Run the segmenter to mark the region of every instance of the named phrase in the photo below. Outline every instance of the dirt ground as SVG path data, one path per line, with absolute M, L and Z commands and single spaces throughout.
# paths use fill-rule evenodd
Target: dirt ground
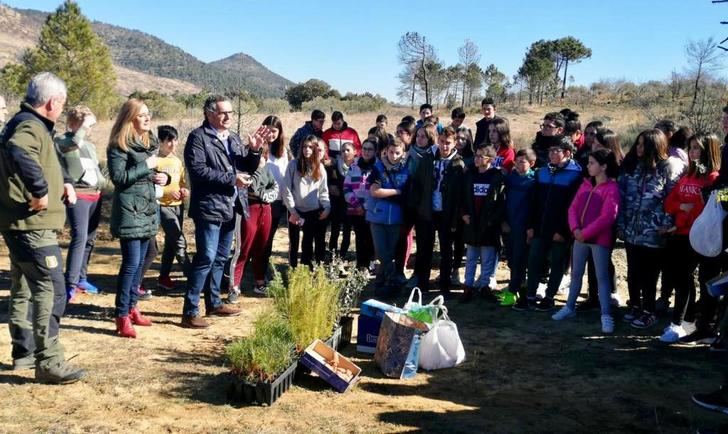
M 122 339 L 115 336 L 113 318 L 114 290 L 120 259 L 118 244 L 103 230 L 90 267 L 90 279 L 106 292 L 100 296 L 82 295 L 78 303 L 69 305 L 62 329 L 62 341 L 74 363 L 89 369 L 89 377 L 73 385 L 53 386 L 34 384 L 31 371 L 11 372 L 9 333 L 0 332 L 0 388 L 0 432 L 306 432 L 596 432 L 688 433 L 701 426 L 716 426 L 724 422 L 724 416 L 701 410 L 689 401 L 691 392 L 713 390 L 719 383 L 726 360 L 702 347 L 665 347 L 655 337 L 666 324 L 666 319 L 649 331 L 639 332 L 619 321 L 614 336 L 600 336 L 598 313 L 583 314 L 573 321 L 556 323 L 541 313 L 520 313 L 479 300 L 464 306 L 453 299 L 447 302 L 452 320 L 457 321 L 468 359 L 458 368 L 419 374 L 414 380 L 403 381 L 384 378 L 370 357 L 356 353 L 354 344 L 342 350 L 363 368 L 362 381 L 353 391 L 342 395 L 332 391 L 320 378 L 307 378 L 298 383 L 270 408 L 249 407 L 228 403 L 226 395 L 230 379 L 222 351 L 229 341 L 248 335 L 253 317 L 270 301 L 253 295 L 249 283 L 244 286 L 243 315 L 229 319 L 215 318 L 208 330 L 196 331 L 179 328 L 182 286 L 172 294 L 157 293 L 151 301 L 141 302 L 141 309 L 155 322 L 151 328 L 137 327 L 138 339 Z M 2 244 L 0 295 L 0 323 L 6 323 L 8 302 L 7 252 Z M 276 262 L 281 265 L 287 232 L 280 229 L 276 242 Z M 156 264 L 145 280 L 147 287 L 156 288 Z M 624 276 L 624 262 L 620 251 L 617 262 L 619 276 Z M 502 263 L 498 276 L 502 285 L 509 273 Z M 403 305 L 406 294 L 401 294 L 396 303 Z M 625 296 L 624 282 L 620 279 L 620 293 Z
M 151 301 L 141 302 L 140 308 L 155 322 L 151 328 L 137 327 L 139 338 L 132 340 L 115 337 L 113 318 L 114 293 L 120 260 L 119 243 L 108 236 L 108 222 L 104 220 L 90 268 L 90 279 L 105 291 L 101 296 L 82 295 L 77 303 L 69 306 L 61 329 L 67 357 L 75 356 L 72 362 L 90 370 L 87 378 L 73 385 L 53 386 L 34 384 L 32 371 L 10 372 L 10 334 L 0 330 L 0 432 L 102 433 L 107 432 L 415 432 L 586 432 L 689 433 L 702 426 L 717 427 L 726 422 L 724 416 L 702 410 L 690 402 L 690 393 L 716 389 L 726 365 L 725 356 L 718 356 L 703 347 L 666 347 L 657 338 L 668 319 L 647 331 L 637 331 L 618 320 L 616 333 L 606 338 L 599 333 L 599 313 L 588 313 L 568 322 L 556 323 L 543 313 L 519 313 L 478 300 L 464 306 L 453 299 L 447 302 L 451 318 L 458 324 L 467 354 L 467 361 L 453 369 L 418 374 L 414 380 L 403 381 L 384 378 L 370 357 L 357 354 L 353 344 L 342 351 L 363 368 L 361 383 L 351 392 L 338 395 L 317 377 L 299 382 L 270 408 L 237 406 L 227 402 L 226 393 L 230 379 L 223 355 L 224 345 L 249 333 L 253 317 L 270 301 L 253 295 L 249 284 L 245 285 L 241 317 L 213 320 L 209 330 L 196 331 L 179 328 L 183 285 L 170 294 L 157 293 Z M 0 240 L 0 323 L 7 323 L 9 262 L 5 245 Z M 544 110 L 523 114 L 511 122 L 523 137 L 531 137 Z M 276 263 L 283 266 L 287 233 L 281 228 L 275 243 Z M 624 254 L 617 252 L 620 294 L 626 299 Z M 374 114 L 352 116 L 350 120 L 361 133 L 374 120 Z M 286 115 L 285 122 L 289 134 L 307 117 L 301 113 Z M 625 126 L 635 119 L 634 114 L 615 111 L 605 114 Z M 157 263 L 144 281 L 147 287 L 156 289 Z M 509 272 L 502 263 L 497 276 L 503 286 Z M 402 293 L 396 303 L 402 306 L 407 295 Z M 68 239 L 66 231 L 61 238 L 64 249 Z M 96 137 L 104 137 L 103 122 Z M 188 238 L 193 252 L 195 240 Z M 362 298 L 373 295 L 369 289 Z M 192 223 L 186 222 L 188 235 Z

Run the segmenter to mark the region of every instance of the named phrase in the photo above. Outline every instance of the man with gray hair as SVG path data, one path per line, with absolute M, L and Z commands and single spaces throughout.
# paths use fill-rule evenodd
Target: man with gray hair
M 65 182 L 61 166 L 55 151 L 52 128 L 64 109 L 67 93 L 65 83 L 52 73 L 44 72 L 32 77 L 19 112 L 6 125 L 0 137 L 0 230 L 8 247 L 11 264 L 11 289 L 9 326 L 12 340 L 13 370 L 35 368 L 36 381 L 55 384 L 65 384 L 77 381 L 85 375 L 85 370 L 74 367 L 66 363 L 62 346 L 59 340 L 59 322 L 64 312 L 66 300 L 60 248 L 57 241 L 56 231 L 61 230 L 65 222 L 65 203 L 74 203 L 76 199 L 72 184 Z

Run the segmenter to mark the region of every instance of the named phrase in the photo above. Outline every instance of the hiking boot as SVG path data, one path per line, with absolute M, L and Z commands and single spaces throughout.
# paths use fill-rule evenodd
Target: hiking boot
M 182 315 L 181 327 L 186 328 L 199 329 L 208 328 L 210 324 L 205 320 L 199 316 Z
M 85 376 L 86 372 L 84 369 L 75 367 L 63 361 L 44 367 L 36 367 L 35 374 L 36 381 L 48 384 L 68 384 L 76 382 Z
M 241 301 L 239 301 L 240 295 L 240 291 L 236 288 L 232 288 L 228 293 L 227 299 L 223 301 L 226 304 L 237 304 Z
M 613 316 L 609 315 L 601 315 L 601 329 L 603 334 L 612 334 L 614 331 L 614 326 L 615 328 Z
M 535 309 L 536 311 L 543 312 L 547 312 L 553 310 L 555 306 L 555 302 L 554 302 L 553 298 L 544 297 L 539 303 L 538 303 Z
M 696 404 L 702 407 L 713 411 L 717 411 L 728 415 L 728 399 L 726 399 L 726 393 L 722 387 L 713 392 L 702 394 L 694 394 L 692 397 L 692 401 Z
M 151 326 L 152 324 L 151 320 L 141 314 L 141 313 L 136 306 L 130 310 L 129 314 L 129 318 L 132 324 L 140 326 Z
M 176 283 L 176 282 L 172 280 L 169 276 L 160 276 L 158 280 L 158 287 L 162 289 L 167 291 L 171 291 L 175 289 Z
M 136 338 L 136 332 L 128 315 L 126 316 L 122 316 L 115 319 L 116 326 L 116 330 L 117 334 L 121 337 L 132 338 Z
M 226 317 L 233 316 L 237 316 L 241 314 L 241 310 L 237 308 L 228 305 L 222 304 L 221 305 L 213 309 L 209 312 L 207 312 L 207 316 L 222 316 Z
M 507 290 L 503 290 L 501 294 L 503 295 L 500 298 L 500 306 L 506 307 L 515 305 L 517 299 L 515 294 Z
M 137 296 L 139 301 L 147 301 L 152 299 L 152 294 L 151 290 L 146 290 L 143 285 L 142 287 L 141 284 L 137 289 Z
M 97 287 L 86 280 L 85 279 L 79 281 L 77 287 L 81 289 L 84 293 L 96 295 L 100 293 L 101 292 Z
M 24 357 L 13 359 L 12 364 L 12 370 L 15 371 L 30 369 L 35 368 L 35 357 L 33 353 L 32 353 Z
M 567 319 L 574 318 L 576 315 L 576 311 L 571 309 L 566 305 L 564 305 L 561 309 L 554 314 L 551 318 L 556 321 L 559 321 Z
M 598 309 L 600 308 L 600 304 L 598 299 L 592 298 L 588 298 L 582 302 L 576 304 L 576 312 L 586 312 Z
M 652 327 L 657 321 L 657 316 L 649 312 L 645 311 L 640 317 L 633 320 L 630 324 L 633 328 L 642 329 L 646 329 Z

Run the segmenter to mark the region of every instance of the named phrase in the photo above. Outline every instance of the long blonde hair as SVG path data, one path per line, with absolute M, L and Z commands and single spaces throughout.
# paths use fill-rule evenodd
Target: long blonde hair
M 128 142 L 136 138 L 136 132 L 133 125 L 133 120 L 140 114 L 142 107 L 146 105 L 142 100 L 134 98 L 129 98 L 122 106 L 111 130 L 109 141 L 109 147 L 117 147 L 128 153 Z M 144 132 L 139 138 L 147 149 L 150 143 L 150 132 Z

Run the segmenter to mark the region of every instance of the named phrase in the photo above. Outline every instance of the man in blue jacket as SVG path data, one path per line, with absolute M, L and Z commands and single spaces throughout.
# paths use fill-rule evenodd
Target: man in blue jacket
M 530 248 L 528 262 L 527 293 L 521 295 L 527 295 L 529 304 L 539 311 L 548 311 L 554 308 L 554 299 L 562 280 L 569 254 L 571 239 L 571 234 L 568 223 L 568 209 L 582 180 L 581 168 L 572 158 L 575 149 L 569 138 L 562 138 L 559 143 L 548 148 L 549 163 L 537 170 L 527 229 L 527 237 L 530 241 Z M 536 292 L 548 258 L 550 271 L 546 295 L 536 307 L 535 305 Z
M 217 95 L 207 98 L 204 107 L 205 119 L 200 127 L 192 131 L 188 137 L 184 151 L 185 166 L 190 179 L 191 191 L 189 215 L 195 222 L 195 236 L 197 249 L 188 278 L 181 326 L 189 328 L 205 328 L 210 325 L 198 315 L 200 296 L 203 290 L 207 315 L 228 316 L 240 315 L 240 310 L 223 303 L 219 293 L 225 264 L 230 251 L 235 225 L 235 213 L 244 211 L 244 195 L 238 194 L 252 183 L 250 176 L 258 165 L 262 140 L 257 140 L 245 149 L 238 134 L 230 131 L 233 112 L 231 103 L 226 97 Z

